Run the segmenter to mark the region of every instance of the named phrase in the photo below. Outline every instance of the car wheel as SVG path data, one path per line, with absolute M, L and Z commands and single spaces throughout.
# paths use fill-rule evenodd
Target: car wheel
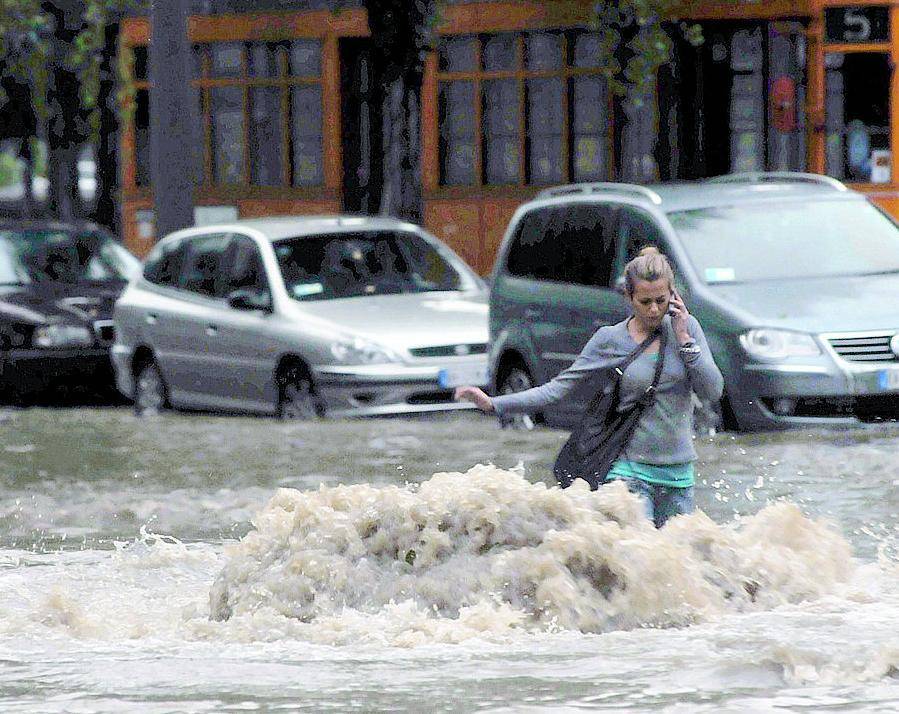
M 533 380 L 527 370 L 522 367 L 515 366 L 507 370 L 500 383 L 498 391 L 502 395 L 524 391 L 533 387 Z M 518 429 L 530 430 L 535 427 L 535 419 L 530 414 L 518 414 L 509 417 L 503 421 L 503 426 Z
M 140 368 L 135 381 L 134 405 L 135 413 L 139 416 L 145 416 L 157 414 L 165 408 L 167 403 L 166 386 L 161 373 L 155 362 L 151 360 Z
M 286 420 L 307 420 L 315 418 L 320 414 L 311 381 L 303 371 L 297 368 L 290 368 L 284 375 L 279 389 L 278 418 Z

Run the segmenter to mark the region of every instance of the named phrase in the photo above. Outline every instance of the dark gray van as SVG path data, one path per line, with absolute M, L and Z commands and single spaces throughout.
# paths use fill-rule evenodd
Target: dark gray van
M 649 186 L 604 183 L 571 185 L 547 190 L 519 208 L 507 229 L 494 269 L 490 301 L 491 383 L 496 394 L 519 390 L 545 382 L 570 365 L 597 327 L 620 321 L 631 313 L 620 282 L 624 266 L 644 245 L 654 244 L 672 260 L 681 294 L 703 326 L 726 385 L 722 403 L 710 406 L 719 425 L 747 430 L 899 418 L 899 227 L 863 196 L 835 180 L 814 174 L 757 173 L 731 175 L 696 183 Z M 551 425 L 572 426 L 590 395 L 585 394 L 564 408 L 553 408 L 538 416 Z

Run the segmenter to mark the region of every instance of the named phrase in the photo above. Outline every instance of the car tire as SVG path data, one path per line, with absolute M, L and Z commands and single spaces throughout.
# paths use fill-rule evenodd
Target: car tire
M 167 408 L 168 404 L 167 395 L 167 388 L 163 377 L 155 361 L 149 360 L 138 370 L 134 386 L 134 411 L 137 416 L 151 416 L 157 414 Z
M 498 386 L 498 394 L 503 395 L 524 391 L 534 386 L 534 381 L 526 368 L 519 366 L 514 366 L 506 370 Z M 515 414 L 502 421 L 502 427 L 524 430 L 532 430 L 535 425 L 535 418 L 529 414 Z
M 311 380 L 304 370 L 297 367 L 291 367 L 284 372 L 279 385 L 279 395 L 277 411 L 278 418 L 284 420 L 309 420 L 318 417 L 320 413 L 318 403 Z

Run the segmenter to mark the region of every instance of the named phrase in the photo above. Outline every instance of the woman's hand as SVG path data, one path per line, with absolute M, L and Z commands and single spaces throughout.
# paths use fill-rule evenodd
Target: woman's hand
M 456 389 L 454 393 L 454 399 L 457 401 L 469 401 L 476 405 L 478 409 L 486 413 L 490 413 L 494 411 L 492 400 L 484 391 L 477 387 L 471 386 L 464 386 Z
M 677 291 L 672 288 L 672 297 L 669 303 L 669 312 L 671 315 L 673 329 L 680 345 L 689 342 L 693 339 L 688 330 L 688 323 L 689 313 L 683 300 Z

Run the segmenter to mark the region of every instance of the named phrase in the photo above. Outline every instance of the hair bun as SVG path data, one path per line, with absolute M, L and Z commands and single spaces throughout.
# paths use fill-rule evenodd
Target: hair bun
M 661 251 L 657 247 L 653 245 L 648 245 L 639 250 L 638 256 L 643 256 L 647 255 L 656 254 L 661 255 Z

